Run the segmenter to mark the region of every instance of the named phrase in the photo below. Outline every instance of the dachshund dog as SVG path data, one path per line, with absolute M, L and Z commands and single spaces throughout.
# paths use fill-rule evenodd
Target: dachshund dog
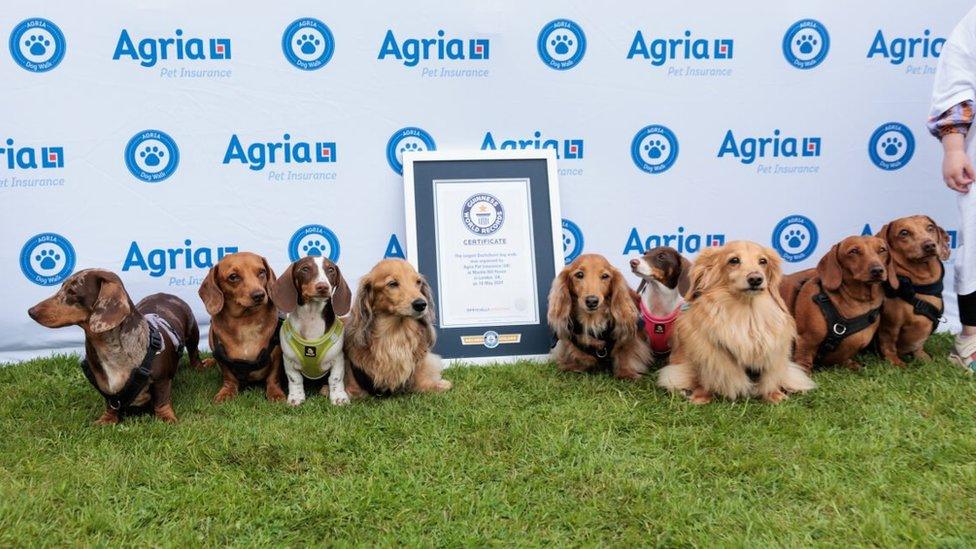
M 779 291 L 796 322 L 798 334 L 793 359 L 810 374 L 815 363 L 821 365 L 843 364 L 852 369 L 861 367 L 852 357 L 871 344 L 879 325 L 884 294 L 882 284 L 886 281 L 893 288 L 899 287 L 892 258 L 885 240 L 871 236 L 850 236 L 837 243 L 821 258 L 816 269 L 808 269 L 785 277 Z
M 384 396 L 407 392 L 442 392 L 451 389 L 452 383 L 441 378 L 442 365 L 440 357 L 429 352 L 436 339 L 434 306 L 430 286 L 411 264 L 401 259 L 384 259 L 360 280 L 349 322 L 349 328 L 345 337 L 346 369 L 345 381 L 347 392 L 354 398 L 367 395 Z
M 640 258 L 630 259 L 631 271 L 641 279 L 637 292 L 639 297 L 638 304 L 645 331 L 655 358 L 664 360 L 670 353 L 671 349 L 670 341 L 674 324 L 679 314 L 684 295 L 689 287 L 689 274 L 692 264 L 672 247 L 660 246 L 646 251 Z
M 781 277 L 780 259 L 776 252 L 753 242 L 735 241 L 720 247 L 707 248 L 700 252 L 691 270 L 691 287 L 687 296 L 687 309 L 677 319 L 671 363 L 659 371 L 658 384 L 671 391 L 685 393 L 694 404 L 709 403 L 716 393 L 730 399 L 757 396 L 775 404 L 786 398 L 788 392 L 807 391 L 816 386 L 800 367 L 790 361 L 791 348 L 796 332 L 794 323 L 779 293 Z
M 106 410 L 95 423 L 100 425 L 120 423 L 122 415 L 151 405 L 156 417 L 171 424 L 178 421 L 171 403 L 171 387 L 185 344 L 191 366 L 199 368 L 201 364 L 198 352 L 199 330 L 190 307 L 176 296 L 162 293 L 151 295 L 134 305 L 118 276 L 109 270 L 87 269 L 78 272 L 67 279 L 56 294 L 37 304 L 28 311 L 29 316 L 43 326 L 53 329 L 76 324 L 84 330 L 86 357 L 81 364 L 86 377 L 106 400 Z
M 585 253 L 565 267 L 554 280 L 549 296 L 548 321 L 558 340 L 550 355 L 564 371 L 583 372 L 599 367 L 610 369 L 617 378 L 635 380 L 646 372 L 651 359 L 650 348 L 642 333 L 638 333 L 638 317 L 637 296 L 626 282 L 622 274 L 601 255 Z
M 279 332 L 285 373 L 288 380 L 288 403 L 296 407 L 305 401 L 304 378 L 318 380 L 328 375 L 328 384 L 321 387 L 321 395 L 329 397 L 332 404 L 341 406 L 350 402 L 344 386 L 345 363 L 343 355 L 344 323 L 339 317 L 349 313 L 351 298 L 351 291 L 338 266 L 327 258 L 309 256 L 292 263 L 273 285 L 272 300 L 279 309 L 288 314 Z
M 924 343 L 937 327 L 944 310 L 942 295 L 945 270 L 942 261 L 948 260 L 950 253 L 949 235 L 929 217 L 924 215 L 915 215 L 894 220 L 883 226 L 877 236 L 887 241 L 899 283 L 898 287 L 889 286 L 885 287 L 886 297 L 882 309 L 882 318 L 878 333 L 878 343 L 881 354 L 890 362 L 899 366 L 905 366 L 900 356 L 909 355 L 916 359 L 929 360 L 929 356 L 923 349 Z
M 270 297 L 275 276 L 266 259 L 253 253 L 241 252 L 225 256 L 211 268 L 199 290 L 199 294 L 211 318 L 209 341 L 214 357 L 203 362 L 207 366 L 219 364 L 222 374 L 222 386 L 213 399 L 218 403 L 234 398 L 242 384 L 264 383 L 267 400 L 275 401 L 284 400 L 285 395 L 280 386 L 281 364 L 281 352 L 278 333 L 280 326 L 277 309 Z

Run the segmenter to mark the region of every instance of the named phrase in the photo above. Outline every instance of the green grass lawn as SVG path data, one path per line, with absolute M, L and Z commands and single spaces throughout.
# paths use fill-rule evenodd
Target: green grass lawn
M 775 407 L 757 401 L 694 406 L 656 390 L 651 379 L 629 384 L 601 375 L 563 375 L 550 364 L 457 368 L 446 371 L 456 388 L 447 394 L 364 401 L 338 409 L 316 394 L 298 409 L 266 402 L 261 391 L 248 391 L 231 403 L 215 406 L 210 401 L 217 388 L 217 371 L 181 370 L 174 391 L 179 424 L 171 427 L 148 416 L 128 419 L 118 427 L 92 427 L 102 408 L 102 398 L 86 383 L 74 357 L 57 357 L 0 368 L 0 546 L 47 544 L 155 545 L 362 544 L 480 545 L 484 544 L 847 545 L 976 545 L 976 381 L 942 359 L 900 370 L 868 357 L 864 371 L 828 370 L 815 375 L 821 388 Z M 928 343 L 933 356 L 945 357 L 950 339 L 943 335 Z

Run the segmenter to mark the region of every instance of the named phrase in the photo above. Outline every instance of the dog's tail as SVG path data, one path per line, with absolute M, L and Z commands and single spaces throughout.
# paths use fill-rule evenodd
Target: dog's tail
M 805 392 L 816 388 L 816 384 L 809 376 L 802 367 L 797 364 L 790 362 L 787 367 L 786 371 L 783 376 L 782 385 L 782 389 L 788 393 Z
M 661 387 L 673 392 L 691 391 L 695 389 L 698 384 L 698 381 L 695 369 L 691 364 L 685 363 L 680 363 L 676 364 L 670 364 L 664 367 L 659 370 L 657 384 Z

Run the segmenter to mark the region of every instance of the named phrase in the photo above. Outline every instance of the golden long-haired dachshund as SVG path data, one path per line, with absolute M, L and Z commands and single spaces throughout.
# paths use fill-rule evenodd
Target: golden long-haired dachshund
M 403 392 L 439 392 L 449 390 L 452 386 L 451 382 L 441 378 L 441 357 L 429 352 L 436 339 L 434 305 L 429 284 L 408 262 L 400 259 L 384 259 L 360 280 L 344 342 L 346 365 L 345 383 L 348 394 L 354 398 L 369 395 L 383 396 Z
M 562 370 L 581 372 L 601 366 L 610 368 L 616 377 L 626 379 L 638 379 L 647 369 L 651 356 L 649 345 L 638 330 L 638 311 L 635 292 L 629 287 L 621 273 L 602 256 L 595 254 L 583 254 L 563 269 L 554 281 L 549 296 L 548 323 L 559 339 L 551 354 Z
M 779 256 L 775 251 L 750 241 L 735 241 L 722 246 L 703 250 L 695 261 L 691 274 L 692 285 L 686 298 L 689 306 L 676 321 L 671 363 L 659 371 L 658 384 L 671 391 L 684 393 L 696 404 L 709 403 L 715 394 L 731 399 L 756 396 L 773 403 L 782 402 L 788 392 L 799 392 L 812 389 L 816 386 L 803 370 L 790 360 L 791 348 L 796 332 L 794 322 L 778 291 L 782 276 Z

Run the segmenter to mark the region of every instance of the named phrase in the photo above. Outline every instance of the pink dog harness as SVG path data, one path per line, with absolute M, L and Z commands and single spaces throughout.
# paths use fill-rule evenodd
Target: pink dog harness
M 675 321 L 680 313 L 681 309 L 680 305 L 671 313 L 665 317 L 655 317 L 648 311 L 644 302 L 640 299 L 639 304 L 641 316 L 644 322 L 644 329 L 649 339 L 651 348 L 654 353 L 658 355 L 668 354 L 671 350 L 670 339 L 674 326 Z

